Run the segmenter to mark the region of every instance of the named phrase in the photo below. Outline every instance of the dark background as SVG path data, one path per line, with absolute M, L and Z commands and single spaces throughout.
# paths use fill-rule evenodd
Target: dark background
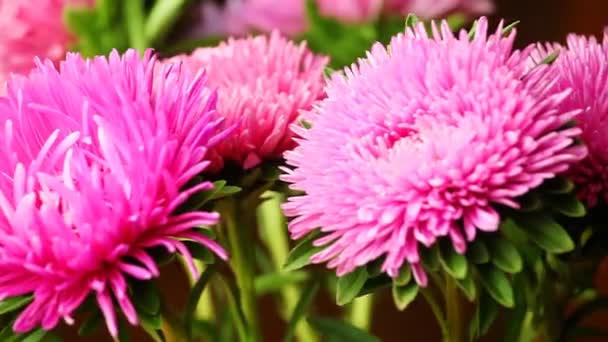
M 552 41 L 563 42 L 569 32 L 601 36 L 604 25 L 608 25 L 608 0 L 496 0 L 497 10 L 490 20 L 495 24 L 503 17 L 508 23 L 517 20 L 521 21 L 517 27 L 518 33 L 517 47 L 523 47 L 536 41 Z M 406 312 L 399 312 L 394 309 L 389 291 L 378 296 L 375 309 L 372 331 L 383 341 L 389 342 L 406 341 L 440 341 L 440 334 L 432 316 L 424 301 L 419 298 Z M 188 289 L 183 275 L 174 268 L 165 269 L 159 282 L 166 297 L 172 297 L 172 306 L 177 309 L 184 305 Z M 283 325 L 274 312 L 272 302 L 264 298 L 262 305 L 263 311 L 259 313 L 265 335 L 265 341 L 282 341 Z M 80 338 L 72 331 L 65 329 L 63 335 L 66 341 L 112 341 L 105 332 L 99 334 L 98 338 Z M 317 305 L 317 311 L 323 314 L 329 314 L 336 311 L 331 298 L 322 298 Z M 501 341 L 501 324 L 499 323 L 483 341 Z M 146 341 L 145 337 L 138 333 L 131 335 L 131 341 Z

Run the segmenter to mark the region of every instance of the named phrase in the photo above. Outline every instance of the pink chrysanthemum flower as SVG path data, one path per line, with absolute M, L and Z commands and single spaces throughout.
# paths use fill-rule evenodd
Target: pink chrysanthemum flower
M 216 96 L 205 86 L 204 76 L 193 77 L 178 64 L 157 68 L 150 52 L 140 59 L 136 51 L 129 51 L 122 58 L 115 51 L 111 56 L 85 60 L 76 54 L 69 54 L 58 72 L 50 61 L 39 65 L 27 76 L 15 76 L 8 84 L 8 96 L 0 99 L 0 119 L 3 131 L 0 147 L 0 272 L 0 298 L 32 294 L 34 299 L 19 316 L 14 325 L 14 331 L 24 332 L 40 325 L 46 330 L 55 327 L 61 319 L 71 324 L 73 312 L 91 292 L 95 295 L 112 337 L 118 336 L 114 305 L 115 301 L 130 323 L 137 324 L 138 320 L 127 286 L 127 277 L 144 280 L 159 276 L 159 271 L 148 251 L 153 247 L 164 247 L 170 252 L 179 251 L 188 261 L 195 274 L 191 255 L 182 240 L 198 241 L 226 259 L 222 248 L 194 228 L 214 224 L 218 219 L 217 213 L 193 212 L 173 215 L 174 210 L 194 192 L 210 188 L 212 184 L 205 182 L 184 191 L 185 183 L 207 167 L 206 150 L 225 135 L 217 129 L 221 122 L 212 114 Z
M 376 44 L 364 60 L 332 78 L 327 88 L 327 98 L 303 117 L 312 124 L 311 130 L 296 126 L 298 147 L 285 153 L 288 164 L 294 166 L 283 177 L 295 189 L 304 191 L 305 195 L 293 197 L 284 207 L 286 215 L 294 217 L 289 226 L 292 237 L 296 239 L 320 228 L 324 234 L 314 245 L 327 247 L 311 259 L 317 263 L 328 261 L 328 265 L 342 275 L 384 256 L 383 271 L 395 277 L 404 263 L 411 264 L 417 282 L 423 285 L 428 282 L 419 257 L 420 245 L 431 247 L 440 237 L 449 237 L 456 251 L 464 254 L 468 241 L 474 240 L 478 230 L 490 232 L 498 229 L 500 218 L 495 205 L 518 208 L 516 199 L 584 156 L 585 148 L 572 143 L 580 128 L 564 128 L 577 113 L 555 110 L 570 92 L 551 93 L 553 77 L 543 65 L 526 75 L 528 51 L 513 51 L 514 32 L 503 38 L 501 24 L 495 34 L 488 35 L 486 18 L 481 18 L 472 41 L 464 30 L 455 37 L 445 21 L 439 27 L 433 25 L 433 39 L 422 24 L 394 37 L 389 48 Z
M 10 73 L 27 73 L 34 65 L 34 57 L 47 58 L 55 62 L 59 61 L 65 56 L 66 50 L 72 38 L 63 22 L 63 8 L 69 4 L 86 4 L 91 0 L 45 0 L 39 1 L 17 0 L 0 1 L 0 51 L 0 95 L 3 91 L 5 82 Z
M 494 11 L 494 5 L 492 0 L 385 0 L 385 11 L 390 12 L 399 12 L 403 14 L 413 13 L 423 18 L 439 18 L 453 12 L 461 12 L 468 15 L 474 16 L 484 14 L 488 14 Z
M 594 206 L 601 200 L 608 204 L 608 33 L 604 33 L 603 42 L 599 42 L 593 37 L 589 38 L 571 34 L 567 39 L 567 46 L 562 48 L 558 45 L 550 44 L 543 46 L 538 46 L 538 59 L 550 55 L 551 51 L 559 50 L 559 55 L 556 61 L 552 64 L 551 68 L 559 77 L 554 89 L 559 92 L 572 87 L 573 93 L 564 100 L 561 106 L 562 110 L 571 110 L 582 109 L 583 111 L 576 119 L 582 131 L 581 138 L 588 147 L 589 153 L 585 159 L 573 167 L 569 173 L 570 178 L 577 184 L 579 197 L 589 205 Z
M 325 84 L 323 70 L 328 61 L 325 57 L 318 56 L 309 51 L 304 43 L 297 45 L 286 39 L 274 31 L 270 37 L 262 36 L 240 39 L 230 39 L 217 47 L 196 49 L 190 56 L 176 56 L 176 60 L 183 60 L 185 65 L 195 70 L 206 69 L 209 85 L 218 88 L 219 98 L 217 109 L 218 115 L 225 119 L 224 123 L 225 127 L 237 125 L 230 137 L 211 150 L 214 157 L 213 170 L 219 170 L 227 160 L 248 169 L 254 167 L 264 160 L 281 158 L 282 153 L 294 146 L 293 135 L 289 127 L 299 116 L 300 111 L 311 109 L 313 103 L 324 95 L 323 88 Z

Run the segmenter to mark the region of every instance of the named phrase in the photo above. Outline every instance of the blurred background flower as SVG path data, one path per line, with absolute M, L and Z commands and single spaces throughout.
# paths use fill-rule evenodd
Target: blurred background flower
M 47 58 L 55 62 L 63 58 L 73 38 L 63 20 L 63 10 L 68 5 L 86 5 L 93 0 L 43 0 L 39 1 L 19 0 L 5 0 L 0 2 L 0 53 L 0 94 L 2 93 L 5 81 L 10 73 L 27 73 L 34 65 L 34 57 Z

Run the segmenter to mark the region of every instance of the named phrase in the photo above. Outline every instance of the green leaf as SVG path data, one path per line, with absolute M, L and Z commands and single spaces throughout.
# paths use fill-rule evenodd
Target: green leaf
M 574 249 L 574 243 L 565 229 L 551 218 L 549 215 L 539 213 L 537 214 L 514 217 L 517 225 L 527 233 L 531 240 L 532 240 L 542 248 L 547 251 L 553 253 L 563 253 L 568 252 Z
M 151 10 L 145 23 L 145 36 L 148 41 L 154 44 L 161 42 L 169 32 L 175 23 L 180 17 L 185 5 L 187 4 L 187 0 L 163 0 L 161 1 L 155 1 L 155 3 Z
M 490 248 L 493 264 L 502 270 L 508 273 L 516 273 L 521 271 L 523 267 L 523 261 L 516 247 L 508 240 L 503 237 L 498 237 L 496 238 L 490 239 Z
M 467 298 L 470 302 L 474 302 L 476 298 L 477 294 L 476 285 L 471 273 L 472 272 L 468 272 L 466 277 L 464 279 L 460 280 L 456 279 L 456 283 L 458 286 L 463 292 Z
M 330 318 L 310 318 L 308 321 L 314 329 L 318 331 L 322 336 L 328 340 L 350 342 L 381 342 L 377 337 L 370 335 L 362 330 L 355 327 L 341 320 Z
M 519 211 L 525 213 L 534 212 L 539 210 L 543 208 L 543 203 L 538 193 L 534 192 L 530 192 L 520 198 L 519 201 L 520 207 Z
M 215 272 L 217 267 L 214 263 L 205 269 L 199 278 L 195 283 L 192 288 L 188 297 L 184 314 L 184 325 L 189 328 L 185 330 L 189 341 L 192 334 L 192 322 L 195 316 L 196 308 L 204 290 L 206 286 Z
M 487 247 L 482 240 L 478 238 L 471 244 L 467 251 L 467 255 L 468 259 L 477 264 L 481 264 L 486 263 L 490 261 L 490 254 Z
M 404 264 L 400 270 L 399 275 L 394 279 L 394 283 L 399 286 L 403 286 L 406 285 L 411 281 L 412 277 L 411 268 L 408 264 Z
M 456 31 L 462 29 L 466 23 L 467 21 L 467 16 L 461 13 L 455 13 L 446 18 L 446 20 L 448 24 L 452 31 Z
M 583 203 L 577 199 L 574 195 L 567 194 L 565 195 L 556 195 L 550 196 L 545 199 L 550 205 L 551 209 L 560 213 L 566 216 L 576 218 L 584 217 L 586 214 L 586 209 Z
M 21 296 L 8 298 L 0 302 L 0 315 L 8 313 L 16 310 L 30 303 L 33 299 L 33 295 L 29 295 L 25 296 Z
M 411 13 L 409 13 L 406 18 L 405 21 L 405 29 L 412 28 L 414 28 L 420 21 L 420 20 L 415 14 Z
M 255 293 L 260 296 L 269 292 L 278 291 L 282 289 L 286 286 L 300 283 L 308 279 L 308 273 L 300 271 L 294 272 L 287 272 L 289 273 L 281 272 L 269 273 L 256 277 L 254 281 Z
M 544 181 L 539 190 L 544 193 L 557 194 L 570 194 L 574 190 L 575 186 L 573 182 L 564 177 L 557 177 Z
M 148 281 L 142 281 L 132 284 L 134 305 L 137 311 L 153 315 L 159 314 L 161 305 L 160 292 L 154 282 Z
M 188 249 L 192 255 L 192 257 L 200 261 L 204 264 L 212 264 L 215 262 L 215 258 L 214 254 L 210 250 L 199 243 L 194 241 L 181 241 Z
M 365 267 L 359 267 L 354 271 L 339 278 L 337 283 L 336 300 L 337 304 L 341 306 L 350 303 L 359 293 L 363 287 L 365 283 L 368 278 L 368 274 Z
M 123 3 L 123 7 L 126 18 L 129 18 L 125 22 L 129 40 L 130 46 L 136 49 L 142 54 L 148 45 L 144 33 L 145 7 L 144 0 L 125 0 Z
M 486 334 L 498 316 L 499 308 L 496 302 L 486 294 L 482 292 L 477 303 L 473 320 L 469 327 L 470 341 L 477 340 L 478 337 Z
M 503 28 L 502 35 L 505 36 L 509 35 L 514 28 L 521 22 L 519 21 L 514 21 L 514 22 Z
M 448 274 L 457 279 L 463 279 L 467 276 L 468 264 L 464 255 L 458 254 L 447 240 L 440 241 L 440 262 L 443 267 Z
M 421 260 L 426 269 L 432 271 L 438 271 L 440 264 L 439 260 L 440 258 L 439 253 L 439 249 L 436 247 L 429 248 L 422 248 L 420 252 L 421 256 Z
M 393 299 L 396 306 L 398 310 L 403 311 L 408 307 L 410 303 L 414 301 L 418 293 L 419 289 L 418 285 L 416 283 L 412 283 L 404 286 L 399 286 L 393 283 L 392 291 Z
M 23 340 L 22 338 L 21 342 L 37 342 L 42 341 L 42 340 L 48 332 L 39 328 L 35 330 L 24 335 Z
M 482 284 L 487 291 L 497 302 L 506 307 L 510 308 L 514 306 L 513 290 L 509 281 L 505 274 L 494 267 L 485 265 L 480 265 L 478 268 L 480 279 Z
M 388 288 L 393 283 L 393 279 L 386 275 L 381 275 L 376 277 L 370 278 L 366 281 L 364 285 L 360 291 L 358 296 L 362 296 L 371 293 L 375 292 L 384 288 Z
M 99 327 L 103 321 L 103 317 L 100 311 L 96 309 L 92 312 L 80 326 L 78 332 L 79 336 L 87 336 L 95 332 Z
M 140 323 L 145 332 L 152 338 L 154 342 L 164 342 L 165 340 L 161 330 L 161 324 L 162 324 L 160 315 L 155 315 L 139 314 Z
M 310 263 L 310 258 L 315 254 L 323 250 L 325 247 L 317 247 L 313 246 L 313 241 L 320 236 L 320 232 L 316 232 L 309 235 L 299 242 L 289 254 L 285 263 L 283 267 L 283 271 L 287 272 L 296 270 L 306 266 Z
M 382 265 L 384 262 L 384 258 L 377 258 L 367 264 L 367 271 L 370 278 L 376 277 L 382 275 L 383 273 L 382 269 Z
M 304 317 L 306 312 L 319 288 L 319 281 L 314 281 L 309 284 L 303 291 L 301 296 L 294 309 L 289 320 L 287 328 L 285 337 L 284 338 L 284 342 L 289 342 L 293 340 L 297 325 L 300 320 Z

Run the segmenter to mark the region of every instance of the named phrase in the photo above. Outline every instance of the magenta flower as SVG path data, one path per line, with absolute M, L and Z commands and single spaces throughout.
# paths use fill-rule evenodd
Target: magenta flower
M 603 42 L 599 42 L 593 37 L 585 37 L 571 34 L 567 39 L 567 46 L 562 48 L 557 45 L 538 46 L 538 59 L 549 54 L 555 50 L 559 50 L 559 56 L 552 66 L 553 71 L 559 75 L 554 91 L 559 92 L 572 87 L 572 94 L 561 103 L 561 110 L 568 111 L 582 109 L 582 113 L 576 119 L 582 131 L 581 138 L 587 146 L 589 151 L 588 156 L 582 161 L 573 167 L 569 175 L 578 187 L 578 195 L 590 206 L 595 206 L 600 199 L 608 204 L 608 61 L 608 32 L 605 32 Z
M 5 82 L 11 72 L 18 73 L 27 73 L 34 65 L 34 57 L 47 58 L 55 62 L 62 59 L 72 38 L 63 22 L 63 8 L 69 4 L 85 4 L 90 0 L 58 0 L 24 1 L 8 0 L 10 1 L 0 1 L 0 50 L 0 94 L 2 94 Z
M 136 51 L 129 51 L 122 57 L 115 52 L 108 59 L 101 57 L 85 61 L 78 54 L 69 54 L 58 72 L 51 62 L 39 63 L 29 76 L 16 76 L 8 84 L 8 96 L 0 99 L 0 121 L 4 129 L 0 146 L 0 243 L 0 298 L 33 294 L 33 300 L 19 316 L 12 328 L 19 333 L 40 326 L 51 330 L 61 319 L 71 324 L 73 312 L 91 292 L 95 295 L 112 337 L 117 337 L 116 315 L 113 307 L 115 302 L 131 324 L 137 324 L 138 319 L 128 291 L 127 277 L 144 280 L 159 276 L 159 271 L 148 251 L 153 247 L 163 247 L 170 252 L 180 252 L 189 263 L 192 272 L 197 273 L 183 240 L 197 241 L 226 259 L 223 249 L 195 228 L 214 224 L 219 219 L 217 213 L 195 212 L 172 214 L 192 193 L 212 187 L 206 181 L 187 190 L 182 189 L 190 179 L 207 167 L 206 151 L 225 135 L 217 129 L 222 121 L 214 118 L 215 95 L 205 87 L 205 77 L 193 77 L 177 64 L 159 68 L 149 52 L 140 60 Z
M 315 55 L 307 49 L 304 43 L 297 45 L 274 32 L 270 37 L 261 36 L 241 39 L 230 39 L 217 47 L 196 49 L 190 56 L 177 56 L 176 60 L 183 60 L 186 66 L 194 70 L 206 69 L 209 85 L 219 88 L 218 115 L 224 118 L 224 127 L 237 125 L 230 137 L 211 150 L 215 157 L 212 169 L 219 170 L 227 160 L 248 169 L 256 166 L 263 160 L 281 158 L 283 151 L 294 147 L 293 135 L 289 127 L 299 116 L 301 110 L 311 109 L 314 102 L 324 96 L 323 88 L 325 84 L 323 73 L 328 58 Z
M 483 17 L 478 23 L 475 36 L 471 41 L 463 30 L 455 37 L 446 22 L 433 27 L 433 38 L 429 37 L 423 24 L 394 37 L 388 49 L 377 43 L 364 60 L 332 78 L 327 88 L 327 98 L 303 116 L 313 126 L 309 130 L 296 125 L 298 147 L 285 153 L 288 164 L 294 167 L 281 177 L 306 195 L 292 197 L 284 207 L 285 213 L 294 218 L 288 226 L 294 240 L 320 228 L 324 235 L 314 243 L 326 248 L 311 259 L 315 263 L 327 262 L 340 276 L 383 256 L 383 270 L 394 278 L 404 263 L 410 263 L 417 281 L 422 286 L 428 281 L 420 262 L 419 245 L 430 247 L 441 237 L 449 237 L 456 251 L 464 254 L 468 241 L 474 241 L 478 230 L 488 232 L 498 230 L 500 219 L 495 204 L 518 208 L 517 198 L 568 168 L 570 164 L 584 157 L 585 148 L 572 143 L 580 128 L 563 128 L 578 112 L 555 110 L 570 92 L 551 93 L 553 77 L 543 65 L 526 75 L 526 63 L 530 50 L 513 51 L 514 32 L 503 38 L 501 23 L 495 34 L 488 35 L 487 21 Z

